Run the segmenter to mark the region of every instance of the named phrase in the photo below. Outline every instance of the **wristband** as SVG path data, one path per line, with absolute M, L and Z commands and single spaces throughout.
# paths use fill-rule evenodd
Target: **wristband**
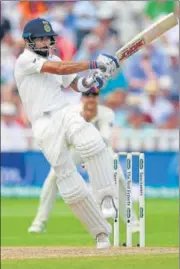
M 93 60 L 92 59 L 89 63 L 89 69 L 92 70 L 93 69 L 97 69 L 98 67 L 97 61 Z

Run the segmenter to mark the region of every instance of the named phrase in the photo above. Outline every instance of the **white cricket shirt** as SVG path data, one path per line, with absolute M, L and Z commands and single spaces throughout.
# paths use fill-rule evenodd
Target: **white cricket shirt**
M 61 59 L 54 55 L 47 58 L 44 58 L 27 49 L 26 48 L 16 61 L 14 74 L 20 97 L 24 106 L 24 108 L 31 123 L 35 122 L 39 117 L 43 116 L 43 113 L 59 109 L 70 103 L 66 100 L 65 96 L 62 91 L 62 88 L 65 88 L 69 86 L 76 76 L 76 74 L 68 75 L 58 75 L 47 73 L 42 73 L 40 72 L 43 65 L 46 61 L 61 61 Z

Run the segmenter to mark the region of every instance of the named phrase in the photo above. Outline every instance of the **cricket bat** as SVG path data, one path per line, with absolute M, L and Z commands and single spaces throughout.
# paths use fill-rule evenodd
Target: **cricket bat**
M 172 28 L 178 24 L 178 22 L 177 18 L 174 13 L 171 13 L 166 16 L 158 20 L 143 31 L 138 34 L 131 40 L 119 50 L 116 52 L 116 56 L 118 57 L 121 62 L 123 61 L 153 41 Z
M 158 20 L 143 31 L 138 34 L 131 40 L 129 42 L 116 52 L 116 55 L 120 61 L 121 62 L 122 62 L 141 49 L 153 41 L 172 28 L 178 24 L 178 20 L 174 13 L 171 13 L 166 16 Z M 87 79 L 87 83 L 90 85 L 93 81 L 92 77 L 91 79 Z

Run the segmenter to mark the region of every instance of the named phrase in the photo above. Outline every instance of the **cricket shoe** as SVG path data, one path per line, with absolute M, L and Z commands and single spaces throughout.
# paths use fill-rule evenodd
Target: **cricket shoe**
M 111 245 L 109 238 L 109 237 L 108 235 L 104 233 L 101 233 L 97 235 L 96 240 L 97 244 L 96 245 L 97 249 L 105 249 L 110 247 Z
M 140 232 L 140 224 L 138 220 L 134 220 L 133 222 L 132 220 L 132 233 L 139 232 Z
M 41 222 L 37 223 L 38 222 L 34 223 L 29 227 L 28 232 L 31 233 L 42 233 L 46 232 L 46 227 L 45 222 Z
M 101 208 L 103 215 L 105 219 L 114 218 L 116 217 L 117 211 L 116 207 L 115 206 L 113 198 L 110 196 L 105 196 L 102 202 Z

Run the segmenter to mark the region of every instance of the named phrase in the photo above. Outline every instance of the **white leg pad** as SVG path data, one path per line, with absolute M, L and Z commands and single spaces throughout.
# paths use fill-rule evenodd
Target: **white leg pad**
M 99 203 L 101 204 L 102 201 L 105 196 L 110 196 L 114 197 L 115 195 L 115 187 L 113 179 L 112 163 L 112 159 L 107 148 L 104 148 L 99 154 L 95 155 L 92 157 L 87 159 L 85 163 L 86 167 L 88 171 L 91 184 L 96 196 Z
M 113 159 L 109 151 L 101 137 L 99 132 L 93 125 L 86 124 L 72 137 L 72 141 L 76 148 L 79 152 L 84 160 L 89 176 L 90 182 L 99 204 L 100 204 L 105 196 L 115 196 L 115 187 L 113 177 Z
M 99 131 L 90 123 L 84 122 L 82 126 L 72 134 L 73 133 L 69 133 L 68 138 L 69 142 L 73 144 L 74 145 L 76 150 L 78 151 L 81 156 L 83 160 L 87 158 L 91 157 L 98 153 L 103 149 L 106 147 L 106 146 L 103 140 L 100 135 Z
M 79 153 L 78 151 L 77 153 L 77 151 L 73 149 L 72 151 L 71 149 L 71 154 L 74 164 L 77 166 L 83 163 L 83 161 Z
M 65 202 L 70 206 L 72 210 L 75 214 L 81 221 L 86 227 L 89 232 L 90 232 L 95 239 L 99 233 L 104 233 L 109 235 L 111 232 L 111 227 L 109 223 L 105 220 L 100 210 L 100 208 L 95 201 L 86 184 L 79 174 L 76 172 L 72 172 L 72 173 L 67 175 L 66 178 L 62 179 L 57 179 L 57 183 L 59 190 L 60 193 Z

